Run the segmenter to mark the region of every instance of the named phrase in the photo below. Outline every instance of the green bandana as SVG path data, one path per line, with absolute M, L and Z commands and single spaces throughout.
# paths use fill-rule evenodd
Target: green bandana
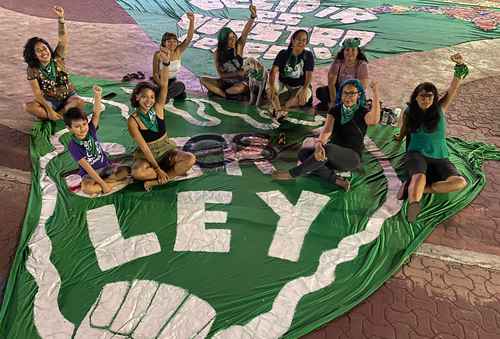
M 93 158 L 98 158 L 100 153 L 95 139 L 93 137 L 90 132 L 88 132 L 86 137 L 82 140 L 77 138 L 73 135 L 72 139 L 79 145 L 84 147 L 88 155 L 89 155 Z
M 347 107 L 343 104 L 342 103 L 341 110 L 341 124 L 343 125 L 351 121 L 359 107 L 359 103 L 357 103 L 351 107 Z
M 159 128 L 157 120 L 155 111 L 151 108 L 146 114 L 139 110 L 139 117 L 140 119 L 148 129 L 155 132 L 159 132 Z
M 53 59 L 52 59 L 47 66 L 40 64 L 40 71 L 44 74 L 47 79 L 54 81 L 56 80 L 56 65 Z
M 469 70 L 466 64 L 456 64 L 454 68 L 454 76 L 457 78 L 463 79 L 469 74 Z
M 262 69 L 256 70 L 254 69 L 250 70 L 249 76 L 258 81 L 262 81 L 264 77 L 264 70 Z
M 361 42 L 359 38 L 348 38 L 350 39 L 345 39 L 342 44 L 342 47 L 345 48 L 357 48 L 360 46 Z

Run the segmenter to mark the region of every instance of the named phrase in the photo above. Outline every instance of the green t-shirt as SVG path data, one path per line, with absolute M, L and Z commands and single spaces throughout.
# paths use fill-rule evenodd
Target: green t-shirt
M 448 158 L 449 154 L 446 142 L 446 123 L 443 110 L 439 106 L 439 112 L 440 118 L 435 130 L 431 132 L 426 132 L 422 126 L 415 132 L 411 133 L 410 140 L 407 150 L 408 152 L 413 151 L 418 152 L 427 157 L 439 159 Z

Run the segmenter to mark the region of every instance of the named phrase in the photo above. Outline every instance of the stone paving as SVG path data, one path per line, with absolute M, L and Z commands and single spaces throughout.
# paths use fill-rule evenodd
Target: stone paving
M 444 338 L 488 338 L 500 338 L 500 272 L 421 256 L 414 256 L 406 266 L 368 299 L 350 312 L 304 338 Z M 11 43 L 2 52 L 10 56 L 0 65 L 0 69 L 7 78 L 19 81 L 20 86 L 0 87 L 0 138 L 5 143 L 0 152 L 0 173 L 6 167 L 29 171 L 28 136 L 16 130 L 28 131 L 32 120 L 21 111 L 21 104 L 28 96 L 24 65 L 19 51 L 30 31 L 54 39 L 56 28 L 53 20 L 36 18 L 29 15 L 51 18 L 50 12 L 42 12 L 28 0 L 14 1 L 0 1 L 0 17 L 4 18 L 8 13 L 13 19 L 0 21 L 1 31 L 14 32 Z M 85 41 L 89 37 L 79 31 L 103 36 L 108 35 L 110 39 L 98 42 L 98 54 L 89 53 L 87 45 L 81 46 L 73 42 L 71 52 L 71 68 L 84 75 L 118 80 L 127 69 L 149 71 L 149 67 L 137 61 L 149 59 L 156 47 L 131 21 L 121 9 L 106 1 L 107 19 L 98 20 L 100 13 L 87 13 L 96 0 L 86 0 L 84 8 L 75 3 L 71 5 L 78 16 L 71 16 L 70 5 L 66 6 L 68 22 L 76 19 L 83 22 L 70 22 L 74 41 Z M 500 162 L 489 162 L 484 165 L 487 181 L 486 187 L 472 204 L 437 228 L 425 243 L 492 255 L 500 257 Z M 448 133 L 469 140 L 485 141 L 500 146 L 500 130 L 498 117 L 500 78 L 500 55 L 491 54 L 488 60 L 476 66 L 468 83 L 464 84 L 448 115 Z M 409 68 L 417 62 L 429 70 L 440 68 L 441 74 L 433 74 L 428 80 L 435 81 L 440 89 L 444 89 L 451 76 L 451 70 L 435 61 L 444 54 L 458 49 L 470 57 L 496 48 L 500 43 L 499 39 L 460 45 L 453 48 L 421 53 L 412 53 L 369 63 L 371 73 L 386 85 L 383 93 L 385 101 L 394 105 L 402 104 L 423 71 Z M 4 282 L 16 248 L 29 194 L 29 185 L 0 176 L 0 218 L 2 224 L 0 234 L 0 289 Z M 121 54 L 116 46 L 121 45 L 124 52 L 127 43 L 135 43 L 135 57 L 130 64 L 110 67 L 102 62 L 111 53 L 117 61 Z M 402 78 L 391 70 L 398 67 L 413 69 Z M 126 35 L 128 39 L 116 40 Z

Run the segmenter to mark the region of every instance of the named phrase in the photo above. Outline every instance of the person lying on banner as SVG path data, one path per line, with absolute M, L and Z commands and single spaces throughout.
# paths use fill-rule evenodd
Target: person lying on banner
M 97 131 L 99 124 L 102 106 L 101 104 L 102 90 L 99 86 L 93 85 L 94 101 L 93 114 L 90 122 L 88 122 L 87 115 L 84 111 L 77 107 L 73 107 L 67 110 L 64 115 L 64 121 L 68 128 L 72 136 L 68 146 L 68 150 L 72 157 L 79 165 L 79 174 L 82 178 L 81 187 L 82 192 L 91 195 L 110 192 L 114 186 L 121 184 L 126 181 L 129 173 L 129 168 L 124 166 L 113 168 L 97 137 Z
M 70 82 L 69 76 L 66 69 L 65 56 L 68 45 L 68 36 L 65 28 L 64 13 L 64 9 L 58 6 L 54 6 L 54 12 L 58 18 L 58 43 L 54 51 L 47 41 L 38 37 L 33 37 L 28 40 L 24 47 L 23 55 L 24 59 L 27 64 L 27 79 L 30 83 L 35 99 L 32 101 L 24 104 L 24 110 L 40 119 L 59 120 L 63 118 L 63 114 L 71 108 L 76 107 L 83 109 L 84 105 L 84 101 L 77 95 L 74 85 Z
M 269 79 L 270 85 L 267 89 L 267 94 L 271 101 L 273 109 L 277 119 L 281 118 L 287 114 L 287 110 L 291 108 L 304 106 L 308 104 L 312 103 L 312 89 L 311 84 L 314 67 L 314 58 L 313 53 L 305 49 L 309 40 L 308 32 L 304 30 L 297 30 L 291 36 L 288 48 L 280 51 L 276 57 L 272 66 Z M 283 108 L 280 101 L 280 94 L 288 94 Z
M 243 53 L 247 38 L 253 27 L 254 22 L 257 17 L 256 7 L 252 4 L 249 8 L 251 16 L 244 27 L 239 39 L 234 32 L 228 27 L 223 27 L 218 34 L 218 44 L 214 54 L 214 61 L 217 72 L 220 78 L 201 77 L 200 81 L 203 86 L 207 88 L 209 92 L 225 98 L 229 96 L 236 97 L 249 91 L 247 76 L 243 68 Z
M 456 168 L 449 159 L 449 154 L 446 142 L 446 122 L 445 115 L 450 104 L 457 95 L 461 80 L 467 76 L 469 71 L 460 54 L 456 54 L 450 57 L 455 64 L 453 79 L 445 95 L 440 99 L 436 86 L 429 82 L 420 83 L 414 90 L 407 107 L 403 114 L 403 122 L 401 130 L 396 139 L 400 141 L 406 137 L 406 159 L 405 167 L 409 179 L 402 185 L 398 195 L 399 200 L 408 199 L 409 203 L 407 213 L 407 220 L 414 223 L 421 209 L 420 202 L 424 193 L 446 193 L 463 190 L 467 184 L 464 177 L 460 175 Z
M 366 90 L 368 87 L 369 82 L 368 69 L 368 60 L 359 47 L 361 42 L 360 38 L 351 38 L 343 41 L 342 48 L 338 53 L 334 61 L 329 68 L 328 77 L 328 86 L 318 87 L 316 91 L 316 96 L 320 102 L 316 107 L 319 111 L 326 111 L 335 106 L 337 97 L 337 94 L 340 84 L 349 79 L 358 79 Z
M 189 25 L 186 38 L 180 43 L 175 33 L 165 32 L 161 41 L 160 47 L 167 48 L 171 54 L 170 62 L 166 64 L 160 63 L 160 52 L 158 51 L 154 54 L 153 61 L 153 80 L 157 86 L 161 86 L 160 71 L 163 67 L 169 67 L 169 84 L 167 102 L 171 97 L 175 100 L 181 100 L 186 99 L 185 84 L 177 79 L 178 72 L 181 67 L 181 59 L 182 55 L 192 40 L 194 32 L 194 26 L 195 18 L 193 13 L 189 12 L 186 15 L 189 21 Z
M 165 123 L 164 104 L 168 94 L 169 68 L 164 66 L 160 71 L 160 89 L 150 82 L 141 82 L 136 85 L 131 96 L 131 105 L 136 109 L 128 120 L 128 131 L 138 146 L 134 154 L 134 162 L 132 168 L 132 176 L 136 179 L 144 182 L 145 189 L 149 191 L 153 186 L 165 184 L 177 176 L 185 175 L 190 168 L 195 164 L 196 159 L 193 154 L 176 150 L 176 145 L 167 135 Z M 170 60 L 170 50 L 166 48 L 161 48 L 159 56 L 161 62 L 167 64 Z
M 351 190 L 349 180 L 336 176 L 336 171 L 349 171 L 357 169 L 361 166 L 361 154 L 364 148 L 363 140 L 367 130 L 367 126 L 378 124 L 380 117 L 379 93 L 377 83 L 372 81 L 370 85 L 373 95 L 373 104 L 370 111 L 366 106 L 366 98 L 364 88 L 359 80 L 347 80 L 341 84 L 339 91 L 342 99 L 336 106 L 329 110 L 325 124 L 319 137 L 315 142 L 314 146 L 301 149 L 298 155 L 301 164 L 288 171 L 275 171 L 272 175 L 275 180 L 290 180 L 303 175 L 314 174 L 319 176 L 328 182 L 336 185 L 347 191 Z

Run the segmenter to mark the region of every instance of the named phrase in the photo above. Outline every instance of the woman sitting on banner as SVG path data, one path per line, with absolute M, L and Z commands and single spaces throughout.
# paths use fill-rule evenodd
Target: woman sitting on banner
M 177 176 L 185 175 L 197 160 L 193 154 L 176 150 L 176 145 L 167 135 L 165 126 L 164 111 L 164 104 L 168 94 L 169 68 L 164 66 L 160 72 L 160 85 L 159 94 L 157 87 L 149 82 L 138 83 L 134 89 L 131 98 L 131 105 L 137 109 L 128 119 L 128 130 L 138 146 L 134 154 L 134 163 L 132 167 L 132 176 L 136 179 L 144 182 L 145 189 L 150 190 L 153 186 L 165 184 Z M 166 48 L 162 48 L 159 54 L 160 62 L 167 64 L 170 60 L 170 51 Z
M 214 54 L 214 60 L 217 71 L 220 77 L 219 79 L 207 77 L 201 77 L 200 81 L 203 86 L 207 88 L 209 92 L 225 98 L 229 96 L 236 96 L 248 92 L 248 87 L 247 76 L 242 68 L 243 64 L 243 56 L 244 48 L 248 35 L 253 27 L 254 22 L 257 17 L 256 7 L 252 4 L 249 8 L 251 14 L 250 18 L 244 27 L 240 37 L 238 39 L 234 31 L 227 27 L 223 27 L 218 34 L 218 43 L 217 48 Z
M 193 13 L 190 12 L 185 14 L 189 21 L 189 26 L 186 38 L 180 43 L 175 33 L 165 32 L 162 38 L 160 47 L 167 48 L 171 54 L 171 59 L 169 63 L 163 64 L 160 60 L 160 52 L 158 51 L 154 54 L 153 61 L 153 80 L 157 86 L 161 86 L 160 71 L 163 67 L 169 67 L 169 84 L 167 102 L 171 97 L 175 100 L 181 100 L 186 99 L 185 84 L 177 79 L 178 72 L 181 67 L 181 59 L 182 55 L 192 40 L 194 32 L 194 24 L 195 18 Z
M 62 119 L 62 116 L 68 109 L 76 107 L 83 109 L 84 102 L 77 94 L 73 85 L 70 81 L 65 64 L 65 56 L 68 44 L 68 38 L 64 23 L 64 9 L 58 6 L 54 6 L 54 12 L 58 18 L 58 43 L 54 52 L 47 40 L 37 37 L 31 37 L 24 46 L 23 57 L 28 66 L 27 71 L 27 79 L 29 80 L 35 99 L 35 100 L 24 104 L 25 111 L 41 119 L 57 120 Z
M 316 91 L 316 96 L 320 102 L 316 107 L 319 111 L 326 111 L 335 106 L 339 85 L 346 80 L 353 79 L 358 79 L 366 90 L 368 87 L 368 60 L 359 47 L 361 42 L 359 38 L 352 38 L 344 40 L 342 44 L 342 48 L 338 53 L 328 72 L 328 86 L 318 87 Z
M 409 204 L 407 214 L 407 219 L 410 223 L 415 221 L 421 209 L 420 202 L 424 193 L 447 193 L 461 190 L 467 186 L 466 178 L 462 177 L 449 159 L 449 154 L 446 142 L 446 127 L 445 114 L 450 104 L 456 97 L 461 80 L 467 76 L 469 71 L 460 54 L 455 54 L 451 58 L 456 64 L 454 70 L 454 77 L 445 95 L 440 100 L 436 85 L 426 82 L 419 84 L 412 93 L 408 106 L 403 115 L 403 124 L 397 140 L 401 140 L 406 137 L 406 162 L 405 166 L 408 173 L 408 179 L 402 186 L 398 195 L 400 200 L 408 198 Z
M 270 73 L 269 82 L 267 93 L 271 101 L 274 112 L 277 118 L 283 117 L 288 109 L 295 107 L 300 107 L 304 106 L 312 101 L 312 86 L 311 88 L 312 73 L 314 69 L 314 57 L 311 51 L 305 49 L 308 43 L 309 37 L 307 31 L 301 29 L 296 31 L 292 34 L 288 48 L 280 51 L 275 59 Z M 280 94 L 288 93 L 283 110 L 280 100 Z
M 347 80 L 340 85 L 339 92 L 341 96 L 339 103 L 329 111 L 324 127 L 319 137 L 315 142 L 314 147 L 307 147 L 300 150 L 298 156 L 301 164 L 288 171 L 276 171 L 272 174 L 275 180 L 289 180 L 299 176 L 310 174 L 316 174 L 329 182 L 342 188 L 346 191 L 350 191 L 350 182 L 346 179 L 336 176 L 336 170 L 349 171 L 359 168 L 361 164 L 361 154 L 364 147 L 363 141 L 368 126 L 377 124 L 380 118 L 380 109 L 378 87 L 375 81 L 371 83 L 374 103 L 370 111 L 366 106 L 365 90 L 359 80 Z

